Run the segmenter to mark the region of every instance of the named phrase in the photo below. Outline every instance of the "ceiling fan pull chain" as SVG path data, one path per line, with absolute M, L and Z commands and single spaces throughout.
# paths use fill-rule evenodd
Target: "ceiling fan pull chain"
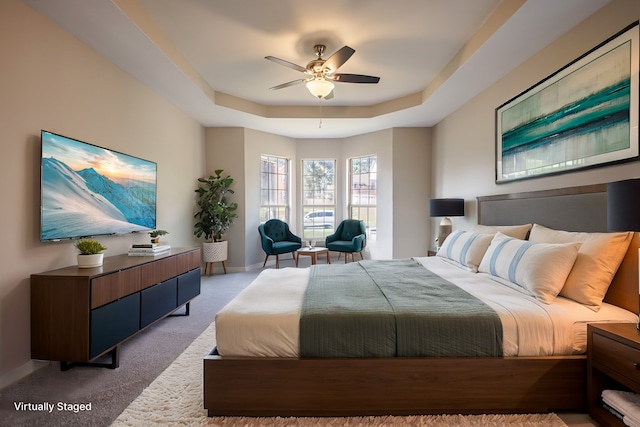
M 319 129 L 323 128 L 322 127 L 322 120 L 323 116 L 322 103 L 323 98 L 321 97 L 319 97 L 319 108 L 320 112 L 319 125 Z

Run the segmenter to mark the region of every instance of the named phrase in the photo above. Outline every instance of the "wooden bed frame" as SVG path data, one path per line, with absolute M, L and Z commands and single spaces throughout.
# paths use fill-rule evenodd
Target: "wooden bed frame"
M 454 413 L 511 413 L 565 411 L 584 411 L 586 406 L 586 356 L 475 358 L 349 358 L 331 359 L 309 358 L 229 358 L 212 354 L 204 357 L 204 404 L 209 416 L 326 416 L 435 414 Z M 606 231 L 606 184 L 478 198 L 478 222 L 487 225 L 512 225 L 532 222 L 553 228 L 577 231 L 576 224 L 584 231 Z M 625 258 L 606 296 L 606 301 L 638 313 L 638 251 L 640 236 L 636 233 Z M 524 221 L 518 212 L 527 217 Z

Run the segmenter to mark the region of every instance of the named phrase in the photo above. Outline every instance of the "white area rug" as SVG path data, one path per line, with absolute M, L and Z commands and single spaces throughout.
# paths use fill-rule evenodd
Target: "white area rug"
M 113 423 L 113 427 L 162 425 L 177 426 L 229 426 L 302 427 L 306 426 L 323 427 L 394 427 L 398 426 L 447 427 L 458 426 L 473 427 L 477 426 L 490 427 L 512 426 L 517 427 L 566 427 L 565 423 L 554 414 L 494 415 L 475 415 L 471 416 L 451 415 L 419 416 L 348 417 L 336 418 L 281 418 L 207 417 L 203 407 L 202 384 L 203 358 L 213 347 L 215 340 L 215 324 L 212 324 L 152 383 L 127 408 Z

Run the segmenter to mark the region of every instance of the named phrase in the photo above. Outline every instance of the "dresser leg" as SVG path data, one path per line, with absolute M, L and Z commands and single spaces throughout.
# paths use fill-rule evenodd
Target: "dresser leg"
M 110 369 L 115 369 L 119 367 L 119 353 L 120 345 L 118 345 L 109 352 L 104 355 L 111 357 L 111 362 L 106 363 L 90 362 L 72 362 L 60 361 L 60 367 L 61 371 L 66 371 L 70 369 L 75 366 L 96 367 L 102 367 Z

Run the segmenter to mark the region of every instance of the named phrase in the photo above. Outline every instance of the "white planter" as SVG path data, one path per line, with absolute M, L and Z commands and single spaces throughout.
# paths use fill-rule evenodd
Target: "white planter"
M 215 262 L 221 262 L 227 260 L 228 252 L 228 241 L 222 241 L 220 242 L 207 242 L 203 243 L 203 257 L 204 261 L 208 263 Z
M 99 267 L 103 265 L 103 261 L 104 253 L 94 254 L 88 255 L 78 254 L 77 256 L 78 268 L 90 268 Z

